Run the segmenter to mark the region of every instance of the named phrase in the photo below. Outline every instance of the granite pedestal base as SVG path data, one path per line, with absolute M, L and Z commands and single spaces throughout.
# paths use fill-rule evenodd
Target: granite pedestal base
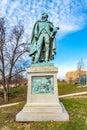
M 16 115 L 16 121 L 24 121 L 22 122 L 31 121 L 69 121 L 69 116 L 62 103 L 60 103 L 58 96 L 58 92 L 57 75 L 58 69 L 52 65 L 53 66 L 49 65 L 51 66 L 31 66 L 31 67 L 27 69 L 28 77 L 28 87 L 27 98 L 27 102 L 23 109 Z

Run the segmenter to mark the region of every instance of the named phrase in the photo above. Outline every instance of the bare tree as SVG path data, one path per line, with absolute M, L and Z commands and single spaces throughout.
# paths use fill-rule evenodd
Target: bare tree
M 15 86 L 15 87 L 19 85 L 21 85 L 25 83 L 27 83 L 27 79 L 22 75 L 24 74 L 19 73 L 21 74 L 17 74 L 11 78 L 10 86 Z
M 83 59 L 82 58 L 78 61 L 77 65 L 78 77 L 78 83 L 80 78 L 80 77 L 82 74 L 82 70 L 84 70 L 85 66 Z
M 85 68 L 85 65 L 83 59 L 82 58 L 78 61 L 77 65 L 77 69 L 81 70 Z
M 5 20 L 4 18 L 0 18 L 0 73 L 2 77 L 2 82 L 4 93 L 4 101 L 8 101 L 9 83 L 10 85 L 11 79 L 12 77 L 21 72 L 25 70 L 24 69 L 21 65 L 25 57 L 25 55 L 28 51 L 29 53 L 29 48 L 28 39 L 29 41 L 28 37 L 26 41 L 26 38 L 24 36 L 24 28 L 23 26 L 19 21 L 18 25 L 14 26 L 12 30 L 11 31 L 7 31 L 5 25 Z M 25 41 L 27 42 L 24 42 Z

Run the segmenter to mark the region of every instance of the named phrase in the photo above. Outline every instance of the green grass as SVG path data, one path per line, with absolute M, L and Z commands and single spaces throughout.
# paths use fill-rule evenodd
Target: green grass
M 0 130 L 4 127 L 7 127 L 11 129 L 12 130 L 87 130 L 87 99 L 81 98 L 73 99 L 75 98 L 64 98 L 66 99 L 61 99 L 61 100 L 63 103 L 68 112 L 70 117 L 70 121 L 68 122 L 56 122 L 52 121 L 44 122 L 33 122 L 23 123 L 15 122 L 15 117 L 18 112 L 23 108 L 25 102 L 21 103 L 19 104 L 21 105 L 18 105 L 10 107 L 4 108 L 0 108 Z
M 9 94 L 9 99 L 8 103 L 18 102 L 26 100 L 27 88 L 27 86 L 17 86 L 19 87 L 11 88 L 10 87 Z M 58 82 L 58 87 L 59 95 L 69 94 L 77 92 L 80 92 L 87 91 L 87 87 L 83 88 L 78 88 L 77 86 L 79 85 L 75 84 L 76 85 L 72 84 L 68 84 L 64 82 Z M 5 102 L 3 102 L 3 99 L 0 99 L 0 105 L 3 104 L 5 104 Z M 3 93 L 1 90 L 0 92 L 1 96 Z
M 22 101 L 26 100 L 27 90 L 27 86 L 17 86 L 19 87 L 11 88 L 10 87 L 9 94 L 9 101 L 13 102 L 16 101 Z M 12 97 L 13 97 L 13 98 L 12 99 Z
M 9 91 L 9 101 L 7 103 L 10 103 L 18 102 L 26 100 L 27 88 L 27 86 L 16 86 L 18 87 L 10 88 Z M 0 105 L 5 104 L 6 104 L 6 102 L 3 101 L 3 98 L 1 98 L 0 101 Z M 3 95 L 3 91 L 1 89 L 0 94 Z
M 78 88 L 78 85 L 76 84 L 69 84 L 65 82 L 58 82 L 58 87 L 59 95 L 69 94 L 79 92 L 87 91 L 87 87 L 82 88 L 84 87 L 81 88 Z
M 18 105 L 4 108 L 0 108 L 0 130 L 87 130 L 87 99 L 87 95 L 81 96 L 70 97 L 61 99 L 60 100 L 64 105 L 69 114 L 70 118 L 70 121 L 68 122 L 56 122 L 52 121 L 44 122 L 36 122 L 20 123 L 15 121 L 15 117 L 18 112 L 22 109 L 25 103 L 26 99 L 27 90 L 27 86 L 20 86 L 16 88 L 11 88 L 9 92 L 10 94 L 10 99 L 8 103 L 15 102 L 23 101 Z M 77 85 L 68 84 L 63 82 L 58 82 L 59 90 L 59 95 L 67 94 L 77 92 L 87 91 L 87 88 L 77 88 Z M 0 102 L 2 104 L 3 104 L 3 100 L 2 103 Z

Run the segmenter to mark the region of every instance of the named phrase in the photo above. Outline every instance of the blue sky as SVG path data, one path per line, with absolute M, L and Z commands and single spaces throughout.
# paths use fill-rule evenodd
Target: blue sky
M 4 1 L 0 1 L 0 17 L 6 17 L 7 21 L 8 21 L 9 27 L 15 25 L 20 19 L 22 23 L 23 23 L 25 28 L 25 32 L 31 36 L 33 26 L 36 21 L 41 18 L 41 14 L 44 12 L 47 12 L 49 16 L 49 19 L 52 23 L 53 21 L 54 26 L 59 26 L 60 28 L 56 36 L 57 52 L 56 56 L 55 57 L 54 63 L 59 69 L 58 77 L 60 78 L 64 78 L 65 73 L 68 71 L 77 69 L 77 63 L 82 57 L 85 64 L 87 64 L 87 35 L 87 0 L 2 0 Z

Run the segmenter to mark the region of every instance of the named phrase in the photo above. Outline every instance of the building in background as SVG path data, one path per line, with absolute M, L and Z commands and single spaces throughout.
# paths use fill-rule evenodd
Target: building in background
M 67 72 L 65 78 L 66 76 L 66 81 L 67 83 L 78 84 L 78 83 L 83 84 L 87 84 L 87 77 L 86 79 L 87 75 L 87 70 L 81 70 L 79 69 L 75 71 L 71 71 Z M 81 82 L 85 81 L 84 82 L 84 83 Z
M 87 74 L 84 74 L 80 76 L 79 82 L 81 86 L 85 86 L 86 85 L 87 87 Z

